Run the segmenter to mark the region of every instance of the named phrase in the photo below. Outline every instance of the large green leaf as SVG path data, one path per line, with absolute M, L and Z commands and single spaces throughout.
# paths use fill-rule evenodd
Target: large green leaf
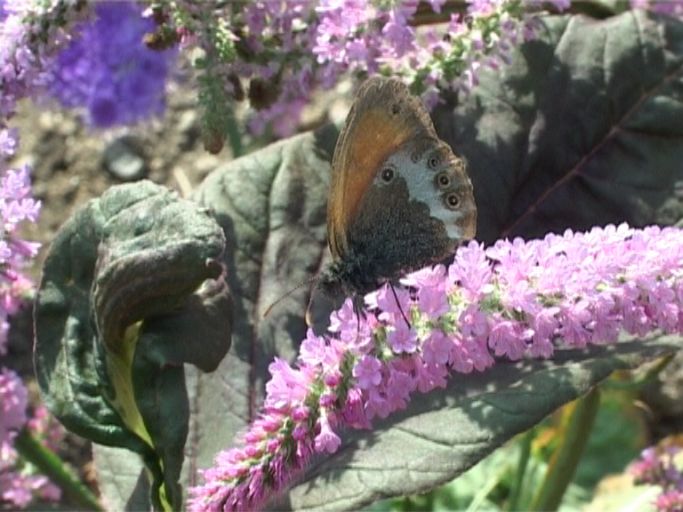
M 489 243 L 502 236 L 538 237 L 550 231 L 559 232 L 566 228 L 587 229 L 594 225 L 627 221 L 636 227 L 651 223 L 673 194 L 674 184 L 683 179 L 683 45 L 683 23 L 672 18 L 653 18 L 643 11 L 632 11 L 598 22 L 582 16 L 546 18 L 543 39 L 523 45 L 511 64 L 500 73 L 484 72 L 476 92 L 456 108 L 439 110 L 434 117 L 438 132 L 469 161 L 479 213 L 478 238 Z
M 126 448 L 140 454 L 153 477 L 151 499 L 156 508 L 179 507 L 182 502 L 179 480 L 188 425 L 189 411 L 182 363 L 189 362 L 206 371 L 214 370 L 230 344 L 230 303 L 220 261 L 225 241 L 222 231 L 205 210 L 148 181 L 111 188 L 100 199 L 91 201 L 63 226 L 50 249 L 35 306 L 35 362 L 38 379 L 48 408 L 71 430 L 98 443 Z
M 188 450 L 191 457 L 187 468 L 207 467 L 217 452 L 226 447 L 237 432 L 245 427 L 258 411 L 267 375 L 267 366 L 276 355 L 293 360 L 306 330 L 303 316 L 306 309 L 309 286 L 304 286 L 274 306 L 271 313 L 264 319 L 264 313 L 274 302 L 317 273 L 324 259 L 326 207 L 331 155 L 338 132 L 332 126 L 318 132 L 304 134 L 271 146 L 234 161 L 210 175 L 198 190 L 197 200 L 211 208 L 226 234 L 228 248 L 226 254 L 227 280 L 235 301 L 232 348 L 215 375 L 197 375 L 189 390 L 195 412 Z M 190 474 L 187 479 L 195 481 L 196 475 Z

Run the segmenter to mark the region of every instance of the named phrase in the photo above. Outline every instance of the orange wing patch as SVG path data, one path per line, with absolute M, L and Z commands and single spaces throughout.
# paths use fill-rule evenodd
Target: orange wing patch
M 348 146 L 344 160 L 344 166 L 345 182 L 342 191 L 343 212 L 344 224 L 348 225 L 356 216 L 360 202 L 365 192 L 371 184 L 380 166 L 392 153 L 412 136 L 411 127 L 398 124 L 381 110 L 375 110 L 363 114 L 355 128 L 356 134 Z
M 336 258 L 345 253 L 348 247 L 346 234 L 349 227 L 357 215 L 362 198 L 370 186 L 382 162 L 403 144 L 417 135 L 436 136 L 431 120 L 419 100 L 411 96 L 406 86 L 397 80 L 377 77 L 366 81 L 360 89 L 337 143 L 332 163 L 333 173 L 328 205 L 328 238 L 332 255 Z

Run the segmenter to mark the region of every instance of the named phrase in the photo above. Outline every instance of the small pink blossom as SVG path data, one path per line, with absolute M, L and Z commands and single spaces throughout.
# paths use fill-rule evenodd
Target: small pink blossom
M 655 501 L 655 506 L 659 512 L 680 512 L 683 508 L 683 489 L 671 489 L 660 494 Z
M 629 467 L 629 471 L 633 476 L 636 484 L 646 484 L 660 487 L 661 491 L 654 504 L 659 512 L 678 512 L 683 509 L 683 466 L 676 462 L 676 457 L 683 453 L 683 449 L 678 446 L 649 447 L 642 451 L 639 459 L 633 462 Z
M 489 347 L 493 349 L 496 356 L 504 356 L 513 361 L 520 360 L 524 355 L 527 347 L 526 340 L 531 338 L 531 332 L 523 328 L 519 323 L 508 320 L 501 320 L 492 327 L 489 336 Z
M 266 385 L 266 389 L 268 396 L 266 404 L 278 409 L 285 408 L 294 403 L 301 403 L 306 396 L 313 377 L 312 372 L 307 369 L 294 369 L 284 360 L 276 358 L 274 362 L 270 364 L 269 368 L 272 378 Z
M 333 430 L 330 424 L 328 415 L 323 411 L 320 417 L 319 422 L 320 431 L 315 438 L 315 448 L 317 452 L 322 452 L 335 453 L 341 444 L 341 439 Z
M 442 331 L 436 330 L 431 333 L 429 338 L 422 344 L 422 356 L 425 363 L 430 364 L 438 364 L 443 365 L 448 362 L 453 343 Z
M 405 321 L 399 321 L 394 330 L 388 334 L 388 342 L 395 353 L 414 353 L 417 347 L 417 336 L 413 329 L 406 325 Z
M 356 380 L 358 386 L 362 389 L 370 389 L 378 385 L 381 381 L 381 372 L 382 364 L 375 356 L 365 355 L 357 362 L 353 369 L 353 376 Z
M 417 386 L 417 382 L 409 373 L 395 369 L 390 370 L 386 388 L 386 396 L 389 407 L 392 412 L 398 410 L 405 409 L 409 400 L 410 394 Z

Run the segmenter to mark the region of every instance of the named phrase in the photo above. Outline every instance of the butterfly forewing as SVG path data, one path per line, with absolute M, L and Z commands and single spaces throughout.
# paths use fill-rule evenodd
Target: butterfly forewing
M 410 95 L 406 87 L 399 81 L 377 77 L 366 81 L 360 88 L 336 146 L 332 164 L 333 173 L 328 204 L 328 238 L 332 255 L 336 258 L 342 257 L 348 250 L 348 230 L 359 212 L 360 203 L 373 181 L 382 163 L 394 152 L 408 141 L 417 137 L 436 136 L 431 120 L 418 99 Z

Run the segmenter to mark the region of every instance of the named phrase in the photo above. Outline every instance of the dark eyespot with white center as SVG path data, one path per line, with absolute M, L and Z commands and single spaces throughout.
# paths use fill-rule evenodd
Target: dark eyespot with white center
M 451 183 L 451 180 L 447 173 L 444 172 L 439 174 L 436 177 L 436 182 L 437 186 L 441 189 L 445 189 L 449 187 Z
M 381 180 L 385 183 L 390 183 L 394 178 L 395 174 L 394 169 L 393 169 L 389 167 L 385 167 L 387 168 L 382 169 L 380 176 L 381 176 Z
M 436 155 L 433 155 L 429 157 L 428 162 L 429 169 L 436 170 L 440 163 L 440 158 Z
M 455 193 L 451 193 L 446 196 L 445 201 L 447 208 L 452 209 L 456 209 L 458 208 L 460 204 L 460 200 L 459 196 Z

